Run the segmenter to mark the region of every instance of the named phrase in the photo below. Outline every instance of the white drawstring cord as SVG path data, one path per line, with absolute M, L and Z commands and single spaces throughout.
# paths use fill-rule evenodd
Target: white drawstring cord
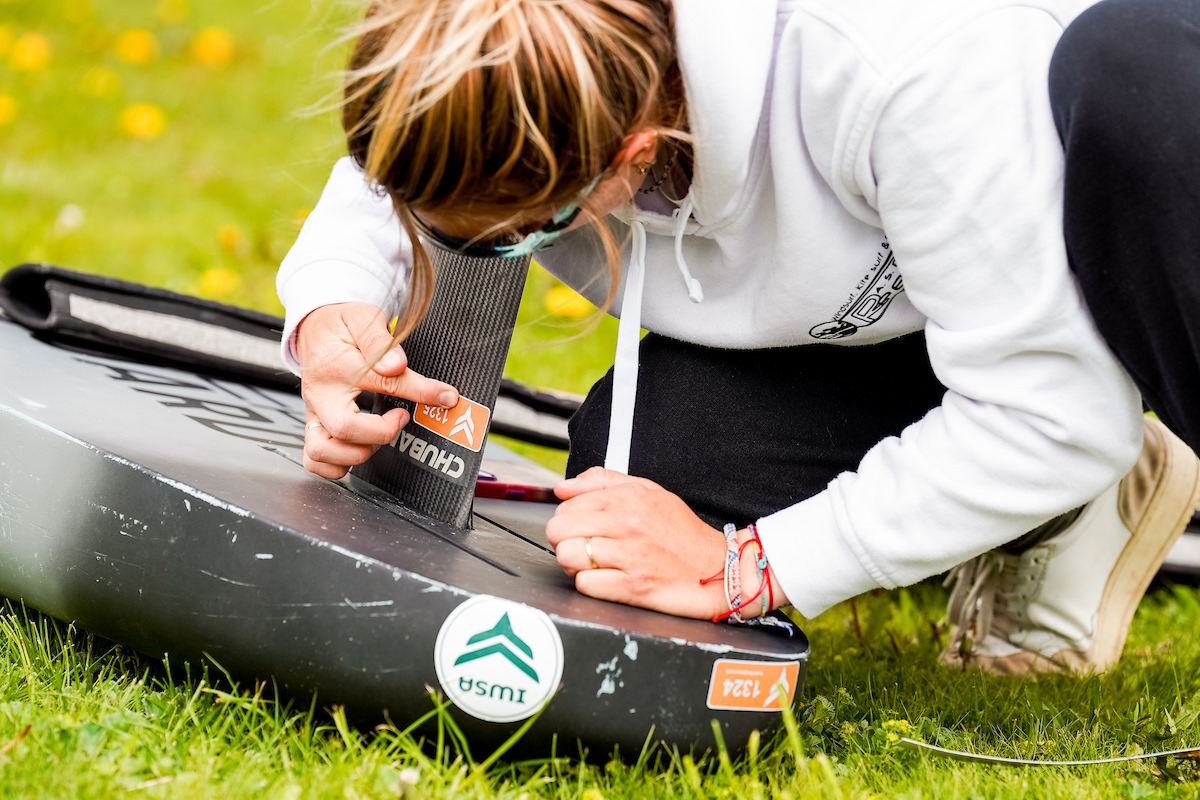
M 613 374 L 611 410 L 608 442 L 605 460 L 605 468 L 628 474 L 639 364 L 640 322 L 645 270 L 646 234 L 644 224 L 635 218 L 632 222 L 632 251 L 622 299 Z
M 639 367 L 640 325 L 645 274 L 646 246 L 646 232 L 644 224 L 635 216 L 630 223 L 632 231 L 632 251 L 622 299 L 613 374 L 609 432 L 605 463 L 606 468 L 628 474 Z M 683 255 L 683 241 L 694 206 L 690 191 L 674 214 L 674 246 L 677 266 L 687 287 L 689 299 L 696 304 L 704 301 L 702 284 L 692 276 Z
M 692 276 L 683 255 L 683 239 L 686 233 L 686 228 L 694 209 L 694 204 L 690 191 L 683 199 L 681 206 L 674 211 L 672 215 L 675 223 L 674 232 L 674 246 L 677 266 L 684 280 L 688 293 L 689 299 L 694 303 L 699 303 L 703 301 L 703 289 L 701 283 Z

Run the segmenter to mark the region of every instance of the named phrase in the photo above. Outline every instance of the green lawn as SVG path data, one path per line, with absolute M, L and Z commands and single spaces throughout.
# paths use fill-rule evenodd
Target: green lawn
M 1196 586 L 1158 585 L 1138 612 L 1124 660 L 1110 675 L 1021 681 L 945 671 L 936 666 L 944 590 L 933 584 L 847 603 L 804 625 L 814 644 L 809 684 L 799 717 L 783 736 L 733 764 L 720 754 L 697 758 L 661 751 L 588 764 L 568 756 L 516 762 L 451 747 L 422 749 L 403 729 L 409 720 L 371 730 L 350 728 L 335 708 L 278 701 L 269 685 L 232 687 L 215 671 L 172 669 L 0 600 L 0 797 L 580 797 L 589 800 L 629 797 L 1194 797 L 1200 794 L 1197 767 L 1185 760 L 1080 768 L 1015 769 L 939 760 L 893 747 L 902 734 L 961 749 L 1017 757 L 1084 759 L 1200 744 L 1200 598 Z M 334 0 L 0 0 L 0 269 L 25 261 L 47 261 L 279 313 L 273 289 L 274 271 L 341 149 L 334 115 L 321 109 L 335 90 L 344 48 L 329 46 L 356 6 Z M 587 333 L 588 321 L 550 312 L 554 280 L 535 270 L 528 285 L 508 372 L 533 384 L 583 392 L 610 362 L 613 325 Z
M 351 729 L 337 710 L 278 702 L 269 685 L 231 689 L 219 676 L 206 681 L 196 672 L 171 679 L 162 664 L 0 603 L 0 797 L 100 797 L 121 794 L 154 797 L 576 797 L 590 800 L 651 797 L 1184 798 L 1197 796 L 1200 771 L 1191 761 L 1141 762 L 1092 767 L 999 768 L 930 758 L 893 746 L 899 736 L 912 736 L 953 748 L 1019 758 L 1086 759 L 1169 749 L 1200 742 L 1200 646 L 1194 639 L 1200 608 L 1194 588 L 1160 588 L 1142 605 L 1122 664 L 1108 675 L 1079 678 L 1055 676 L 1031 682 L 943 670 L 935 665 L 942 595 L 932 586 L 859 599 L 857 629 L 846 606 L 805 624 L 815 648 L 806 695 L 798 720 L 778 740 L 733 763 L 719 753 L 699 758 L 657 750 L 640 757 L 585 763 L 568 756 L 511 762 L 449 746 L 422 750 L 397 722 L 369 730 Z

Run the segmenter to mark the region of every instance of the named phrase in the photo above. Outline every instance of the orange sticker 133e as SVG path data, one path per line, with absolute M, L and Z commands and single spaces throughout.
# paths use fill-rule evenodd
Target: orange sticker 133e
M 714 664 L 707 700 L 707 707 L 714 710 L 750 711 L 778 711 L 793 702 L 799 675 L 799 662 L 744 661 L 729 659 L 718 659 Z
M 413 421 L 425 428 L 471 451 L 478 452 L 482 449 L 490 417 L 490 409 L 486 406 L 461 395 L 458 404 L 452 408 L 445 408 L 417 403 L 413 416 Z

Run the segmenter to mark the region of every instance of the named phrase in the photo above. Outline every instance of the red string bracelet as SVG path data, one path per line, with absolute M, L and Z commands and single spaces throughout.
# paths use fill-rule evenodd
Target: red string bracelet
M 761 580 L 757 591 L 751 596 L 743 600 L 739 599 L 730 601 L 731 609 L 714 617 L 712 621 L 715 623 L 730 619 L 735 623 L 743 622 L 740 612 L 748 607 L 763 594 L 767 584 Z M 737 550 L 736 569 L 740 572 L 741 556 L 746 547 L 753 545 L 758 546 L 761 555 L 761 544 L 752 538 L 743 543 Z
M 730 610 L 713 618 L 714 623 L 728 620 L 734 623 L 744 622 L 740 613 L 761 597 L 763 603 L 762 612 L 751 619 L 755 620 L 766 615 L 774 606 L 773 583 L 764 548 L 755 525 L 751 524 L 747 527 L 751 537 L 737 549 L 736 565 L 739 572 L 742 552 L 749 546 L 753 545 L 757 550 L 756 566 L 760 582 L 758 592 L 740 603 L 730 599 Z

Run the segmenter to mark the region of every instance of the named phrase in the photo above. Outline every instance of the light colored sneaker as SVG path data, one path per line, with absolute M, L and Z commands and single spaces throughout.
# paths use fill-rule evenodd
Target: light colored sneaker
M 1138 461 L 1127 476 L 1084 507 L 1003 548 L 985 554 L 950 571 L 946 583 L 955 582 L 947 618 L 954 627 L 951 643 L 941 654 L 942 664 L 1000 674 L 1105 670 L 1119 659 L 1133 614 L 1154 575 L 1195 511 L 1200 485 L 1200 463 L 1192 450 L 1155 419 L 1146 418 L 1144 446 Z

